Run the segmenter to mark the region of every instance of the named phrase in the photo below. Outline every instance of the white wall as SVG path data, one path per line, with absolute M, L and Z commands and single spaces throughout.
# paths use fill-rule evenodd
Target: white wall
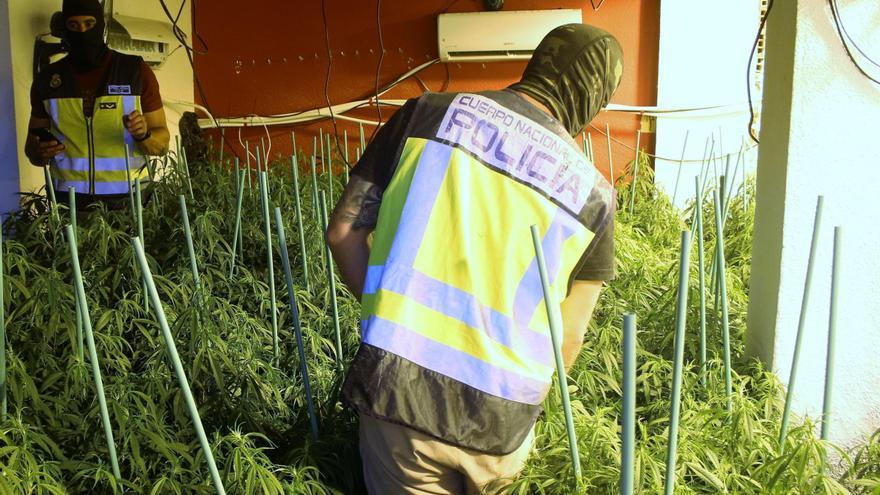
M 19 176 L 17 163 L 18 159 L 16 128 L 14 120 L 13 89 L 13 76 L 10 46 L 10 37 L 8 31 L 8 15 L 5 20 L 0 21 L 0 115 L 9 116 L 0 121 L 0 161 L 3 165 L 2 173 L 0 173 L 0 215 L 16 209 L 18 204 Z M 0 13 L 6 14 L 8 10 L 8 0 L 0 0 Z
M 655 169 L 657 185 L 671 197 L 675 195 L 676 205 L 683 206 L 694 196 L 694 178 L 699 172 L 707 138 L 713 135 L 722 147 L 722 154 L 732 154 L 731 173 L 735 167 L 737 153 L 745 139 L 748 145 L 754 144 L 747 137 L 748 111 L 746 105 L 746 74 L 749 52 L 756 36 L 760 17 L 758 0 L 733 1 L 725 0 L 663 0 L 660 7 L 659 67 L 658 74 L 658 106 L 662 108 L 693 108 L 730 105 L 738 107 L 735 111 L 706 111 L 699 115 L 662 117 L 657 120 L 656 155 L 676 161 L 657 160 Z M 686 131 L 689 135 L 677 193 L 675 187 Z M 754 149 L 746 155 L 747 170 L 752 173 L 756 167 Z M 742 181 L 742 169 L 739 170 L 734 187 Z M 718 175 L 725 173 L 723 160 L 718 168 Z
M 791 366 L 817 196 L 825 195 L 825 207 L 793 405 L 794 412 L 818 418 L 821 414 L 827 333 L 833 227 L 840 224 L 844 229 L 839 306 L 836 382 L 830 439 L 845 446 L 853 446 L 880 427 L 880 275 L 880 231 L 876 226 L 880 207 L 880 170 L 876 148 L 876 121 L 880 113 L 880 86 L 863 77 L 848 59 L 836 32 L 827 0 L 777 1 L 769 21 L 767 65 L 758 174 L 757 209 L 754 241 L 747 351 L 762 358 L 787 383 Z M 880 4 L 875 0 L 849 0 L 840 3 L 848 31 L 867 53 L 880 54 Z
M 30 112 L 29 92 L 32 83 L 33 49 L 34 41 L 38 35 L 49 31 L 49 23 L 52 13 L 61 9 L 62 0 L 13 0 L 8 3 L 8 19 L 13 75 L 14 109 L 17 134 L 18 165 L 20 173 L 21 191 L 34 191 L 44 186 L 42 169 L 31 166 L 23 152 Z M 163 99 L 193 102 L 193 75 L 184 51 L 180 48 L 156 73 Z M 166 19 L 158 2 L 137 0 L 115 0 L 116 6 L 125 10 L 127 15 L 139 15 L 156 19 Z M 166 104 L 165 108 L 173 143 L 181 113 L 188 109 L 182 106 Z M 191 33 L 191 10 L 185 7 L 179 25 L 186 33 Z M 182 0 L 168 0 L 167 3 L 172 12 L 176 12 Z

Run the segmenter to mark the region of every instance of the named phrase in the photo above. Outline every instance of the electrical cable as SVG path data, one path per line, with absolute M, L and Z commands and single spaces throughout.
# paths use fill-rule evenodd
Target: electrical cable
M 383 118 L 379 101 L 380 94 L 379 91 L 379 82 L 382 64 L 384 60 L 385 50 L 384 43 L 381 20 L 381 0 L 377 0 L 377 8 L 376 19 L 379 43 L 380 47 L 379 59 L 377 64 L 375 80 L 375 86 L 376 90 L 375 95 L 375 99 L 379 124 L 374 129 L 370 136 L 368 141 L 372 141 L 376 133 L 383 122 Z
M 431 92 L 431 91 L 420 77 L 416 75 L 417 76 L 413 76 L 419 84 L 425 93 L 426 92 Z
M 211 108 L 202 85 L 195 68 L 193 57 L 194 50 L 186 43 L 186 33 L 178 27 L 179 18 L 182 13 L 187 0 L 183 0 L 179 11 L 177 17 L 173 17 L 165 1 L 166 0 L 159 0 L 161 6 L 165 14 L 172 23 L 172 31 L 178 41 L 184 49 L 189 63 L 191 67 L 195 84 L 204 105 L 209 110 L 208 114 L 214 122 L 216 127 L 220 127 Z M 195 17 L 195 6 L 193 6 L 193 17 Z M 206 55 L 207 51 L 198 54 Z
M 243 127 L 238 127 L 238 140 L 242 149 L 251 157 L 255 160 L 256 160 L 256 156 L 254 154 L 250 152 L 248 148 L 242 140 L 241 133 L 241 131 Z
M 451 80 L 451 75 L 449 65 L 448 63 L 444 63 L 444 65 L 446 73 L 446 78 L 440 90 L 441 93 L 446 92 L 450 84 Z
M 641 150 L 640 153 L 655 159 L 656 160 L 679 163 L 702 163 L 704 160 L 691 159 L 687 160 L 682 160 L 679 158 L 667 158 Z M 610 141 L 628 150 L 635 152 L 635 148 L 612 136 Z M 605 135 L 604 129 L 600 129 L 600 128 L 591 123 L 590 127 L 601 135 Z M 714 159 L 719 159 L 737 155 L 739 151 L 717 156 Z M 743 153 L 745 153 L 756 148 L 756 145 L 752 145 L 741 149 Z
M 326 74 L 325 75 L 324 94 L 333 127 L 333 133 L 337 151 L 348 169 L 351 165 L 346 157 L 347 153 L 342 153 L 339 137 L 337 121 L 329 95 L 329 86 L 332 64 L 332 52 L 330 43 L 329 26 L 326 11 L 326 0 L 321 1 L 323 25 L 324 25 L 325 43 L 328 58 Z
M 862 56 L 864 58 L 874 66 L 880 67 L 880 63 L 877 62 L 861 48 L 849 34 L 842 20 L 837 2 L 837 0 L 831 1 L 832 14 L 836 23 L 845 36 L 850 43 Z
M 749 60 L 747 66 L 747 98 L 749 106 L 749 112 L 750 116 L 747 130 L 750 137 L 755 143 L 759 143 L 759 139 L 755 134 L 753 128 L 755 121 L 755 116 L 754 107 L 752 101 L 752 84 L 753 80 L 752 65 L 759 41 L 763 32 L 773 6 L 775 0 L 768 0 L 767 9 L 761 19 L 758 31 L 750 53 Z
M 865 59 L 877 67 L 880 67 L 880 65 L 864 52 L 855 42 L 850 36 L 846 30 L 840 17 L 839 8 L 836 0 L 829 0 L 829 3 L 837 32 L 843 46 L 848 57 L 861 74 L 876 84 L 880 84 L 880 80 L 869 74 L 856 59 L 852 53 L 851 46 L 857 50 Z

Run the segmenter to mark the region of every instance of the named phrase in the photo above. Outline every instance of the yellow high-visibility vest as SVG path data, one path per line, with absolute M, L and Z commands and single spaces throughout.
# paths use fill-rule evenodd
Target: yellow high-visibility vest
M 53 176 L 56 190 L 64 190 L 73 186 L 78 193 L 97 195 L 115 195 L 128 193 L 134 178 L 147 179 L 149 174 L 145 167 L 146 159 L 125 127 L 123 117 L 136 110 L 141 111 L 141 58 L 115 52 L 106 78 L 96 94 L 92 116 L 86 117 L 83 107 L 83 101 L 71 65 L 66 58 L 50 65 L 41 72 L 37 84 L 44 107 L 52 122 L 51 131 L 65 146 L 64 151 L 53 159 Z M 126 147 L 128 151 L 128 164 L 126 164 Z
M 362 302 L 363 355 L 371 353 L 384 362 L 399 362 L 393 366 L 382 365 L 388 377 L 376 380 L 384 386 L 406 388 L 411 402 L 425 401 L 425 407 L 375 397 L 401 392 L 369 391 L 370 414 L 402 423 L 462 446 L 495 453 L 515 450 L 533 422 L 549 390 L 555 367 L 549 325 L 529 226 L 538 225 L 552 285 L 559 302 L 566 297 L 571 276 L 612 210 L 613 193 L 609 184 L 591 165 L 573 141 L 483 95 L 461 93 L 442 106 L 446 113 L 430 133 L 410 133 L 403 145 L 394 175 L 383 195 L 370 254 Z M 514 433 L 484 434 L 492 420 Z M 433 95 L 420 104 L 431 108 Z M 413 120 L 424 120 L 417 109 Z M 422 371 L 399 371 L 415 366 Z M 358 372 L 357 358 L 351 372 Z M 407 378 L 394 383 L 404 372 Z M 455 388 L 456 393 L 438 393 Z

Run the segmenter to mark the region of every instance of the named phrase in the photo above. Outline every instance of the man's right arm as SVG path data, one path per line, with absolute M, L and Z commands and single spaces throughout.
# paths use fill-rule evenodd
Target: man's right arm
M 364 288 L 370 249 L 368 241 L 369 236 L 376 226 L 382 191 L 378 186 L 356 175 L 351 175 L 350 180 L 332 214 L 326 234 L 327 241 L 340 271 L 341 277 L 353 294 L 360 300 Z
M 575 280 L 568 296 L 561 304 L 561 310 L 563 329 L 562 353 L 566 370 L 570 369 L 576 360 L 583 345 L 584 337 L 603 285 L 603 281 L 591 281 Z
M 24 151 L 32 165 L 41 167 L 48 165 L 51 159 L 60 153 L 65 149 L 64 145 L 56 140 L 48 141 L 41 141 L 38 136 L 29 133 L 26 140 Z M 32 116 L 28 125 L 28 129 L 32 129 L 43 128 L 47 129 L 51 127 L 51 120 L 47 118 L 41 118 Z

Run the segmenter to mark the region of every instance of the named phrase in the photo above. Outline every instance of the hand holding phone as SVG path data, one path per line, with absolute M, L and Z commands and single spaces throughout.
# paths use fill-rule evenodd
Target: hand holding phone
M 65 147 L 56 136 L 53 135 L 49 129 L 43 128 L 33 128 L 29 130 L 29 134 L 26 145 L 27 156 L 31 159 L 32 163 L 39 166 L 45 166 L 54 157 L 64 151 Z

